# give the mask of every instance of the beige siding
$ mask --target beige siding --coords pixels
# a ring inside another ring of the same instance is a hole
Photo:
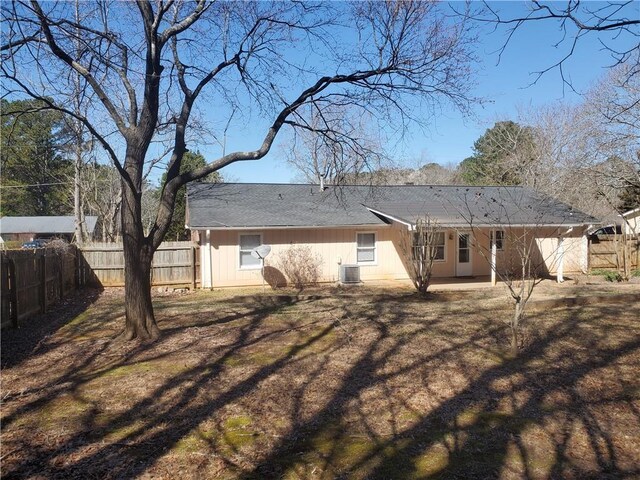
[[[375,229],[354,229],[350,228],[318,229],[299,229],[228,231],[211,231],[211,256],[214,286],[256,285],[262,282],[260,269],[241,269],[239,263],[239,239],[241,234],[262,234],[262,243],[272,246],[272,250],[264,264],[277,268],[282,254],[290,245],[308,245],[322,259],[322,269],[321,280],[327,282],[338,281],[339,264],[356,264],[356,233],[361,232],[374,232],[376,236],[376,263],[369,265],[361,265],[361,280],[408,278],[396,249],[397,231],[391,227]]]
[[[356,264],[356,233],[374,232],[376,236],[376,262],[372,264],[361,264],[361,277],[362,281],[408,279],[407,271],[403,263],[400,245],[400,229],[406,227],[396,224],[377,228],[323,228],[255,230],[211,230],[210,235],[210,245],[213,286],[218,287],[261,285],[262,281],[260,269],[241,269],[239,263],[239,239],[241,234],[262,234],[262,243],[272,246],[272,250],[264,265],[278,269],[280,259],[283,252],[292,245],[308,245],[321,259],[322,269],[321,282],[334,282],[338,280],[339,264]],[[472,239],[471,262],[473,276],[486,276],[491,275],[489,238],[490,230],[475,229]],[[445,234],[445,260],[434,264],[433,277],[456,277],[457,230],[447,230]],[[549,229],[538,233],[542,238],[535,243],[539,257],[544,258],[547,272],[554,274],[556,270],[557,230]],[[569,241],[565,241],[565,251],[564,272],[579,272],[582,255],[582,238],[578,234]],[[513,248],[513,237],[519,238],[523,231],[506,232],[504,250],[497,253],[498,268],[516,264],[516,253]],[[203,250],[207,248],[205,231],[199,236]],[[203,262],[209,262],[208,255],[203,251]],[[203,286],[209,283],[203,277]]]
[[[623,219],[624,226],[624,230],[625,234],[630,235],[636,235],[640,234],[640,212],[636,212],[633,214],[629,215]]]
[[[563,239],[563,269],[564,273],[577,273],[586,271],[587,265],[587,246],[585,237],[582,234],[582,230],[578,229],[567,234],[564,234],[568,228],[564,227],[559,229],[550,228],[542,229],[536,233],[536,243],[546,271],[545,273],[556,274],[559,266],[559,252],[558,245],[559,237],[562,233]]]

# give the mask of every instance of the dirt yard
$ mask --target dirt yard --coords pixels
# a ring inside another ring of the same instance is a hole
[[[112,340],[123,326],[123,292],[86,291],[28,327],[2,334],[2,475],[6,478],[168,478],[284,478],[288,479],[369,478],[638,478],[640,474],[640,292],[637,286],[601,285],[543,285],[530,309],[521,356],[509,358],[506,324],[510,308],[503,288],[435,293],[425,301],[406,289],[323,289],[262,294],[261,290],[155,295],[155,308],[164,336],[151,346]]]

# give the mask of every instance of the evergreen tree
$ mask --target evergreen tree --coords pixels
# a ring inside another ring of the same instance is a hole
[[[71,213],[71,186],[69,180],[73,167],[70,161],[61,154],[61,145],[64,141],[61,114],[50,110],[42,110],[42,103],[34,100],[24,100],[10,101],[2,100],[1,109],[1,147],[0,151],[1,179],[0,215],[17,215],[22,216],[45,215],[61,215]]]
[[[623,212],[631,210],[640,207],[640,185],[636,183],[629,183],[626,188],[624,188],[620,195],[619,211]]]
[[[535,143],[533,133],[530,127],[522,126],[512,121],[497,122],[492,128],[486,130],[484,134],[474,143],[474,154],[462,161],[460,165],[460,173],[462,181],[467,184],[476,185],[518,185],[524,182],[523,173],[533,160]]]

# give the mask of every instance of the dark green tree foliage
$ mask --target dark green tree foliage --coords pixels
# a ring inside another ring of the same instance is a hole
[[[24,216],[41,215],[62,215],[71,213],[71,203],[69,197],[71,193],[69,181],[73,166],[61,153],[61,145],[64,141],[62,131],[62,117],[60,113],[49,110],[41,110],[42,104],[35,100],[1,101],[1,148],[0,152],[1,172],[1,181],[0,214]]]
[[[484,133],[474,144],[472,156],[467,158],[461,162],[460,167],[461,180],[466,184],[477,185],[518,185],[525,182],[524,174],[533,161],[535,144],[533,132],[530,127],[522,126],[512,121],[498,122]]]
[[[640,207],[640,185],[634,183],[630,183],[621,191],[620,198],[619,211],[623,212],[631,210]]]
[[[182,186],[178,191],[176,197],[175,206],[171,222],[165,238],[169,241],[189,240],[189,233],[185,228],[186,194],[186,186]],[[204,167],[207,163],[205,157],[199,152],[185,152],[180,170],[180,174]],[[218,172],[214,172],[199,180],[201,182],[207,182],[216,183],[222,181],[220,174]],[[161,181],[161,185],[166,184],[167,173],[164,173]]]

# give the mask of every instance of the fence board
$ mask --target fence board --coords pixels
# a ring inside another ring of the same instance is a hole
[[[13,325],[17,325],[33,315],[47,311],[48,307],[80,286],[90,284],[105,286],[124,286],[124,258],[122,244],[106,244],[96,243],[84,246],[80,249],[72,246],[67,249],[8,250],[1,252],[1,262],[2,268],[0,273],[2,301],[1,305],[2,327]],[[152,275],[152,286],[181,286],[195,289],[198,283],[199,271],[197,245],[190,242],[164,242],[154,256]]]
[[[626,238],[625,241],[622,237],[616,238],[608,235],[606,236],[602,235],[590,241],[589,249],[590,257],[590,269],[609,269],[618,270],[623,268],[625,255],[624,254],[624,243],[626,240],[628,251],[627,257],[632,270],[640,268],[640,242],[635,238]]]
[[[0,279],[0,301],[1,305],[0,318],[0,327],[3,328],[9,326],[17,327],[17,319],[15,289],[15,269],[13,261],[5,256],[1,258]]]
[[[10,325],[16,326],[20,322],[38,313],[46,312],[49,306],[62,298],[76,288],[76,247],[70,246],[67,250],[59,249],[13,250],[2,251],[2,327]]]
[[[151,278],[153,286],[182,286],[195,288],[199,277],[199,268],[197,251],[198,246],[191,242],[163,242],[155,253],[152,268]],[[107,287],[119,287],[124,286],[124,257],[122,244],[106,243],[94,243],[81,246],[81,250],[83,270],[80,276],[90,278],[89,282]]]

